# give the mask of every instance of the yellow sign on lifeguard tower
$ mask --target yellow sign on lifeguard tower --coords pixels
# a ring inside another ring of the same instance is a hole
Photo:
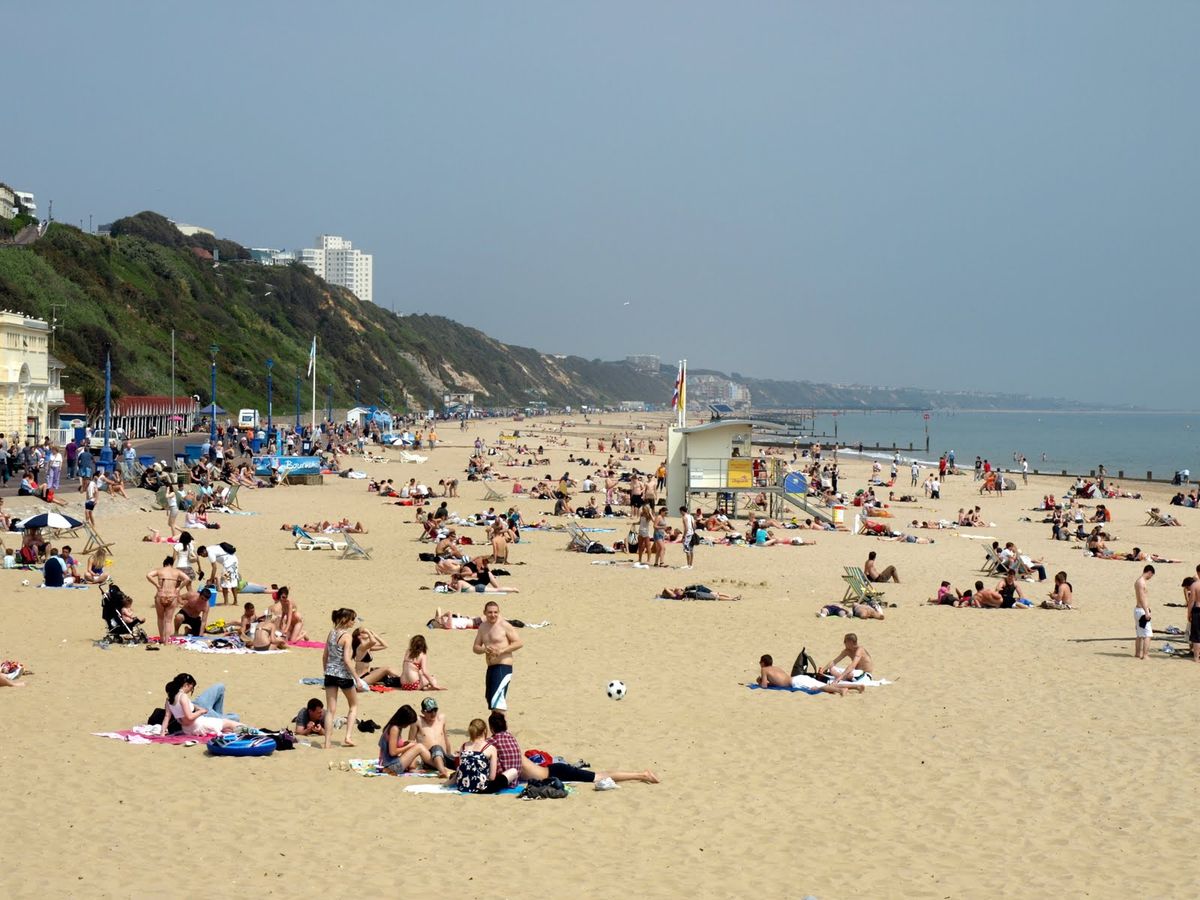
[[[726,484],[728,488],[739,488],[748,489],[753,487],[753,481],[752,460],[745,458],[731,458],[728,464]]]

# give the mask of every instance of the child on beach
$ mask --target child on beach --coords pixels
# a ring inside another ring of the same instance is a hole
[[[428,649],[426,639],[421,635],[416,635],[411,638],[409,647],[402,665],[401,680],[401,690],[443,690],[439,686],[435,677],[426,671]]]

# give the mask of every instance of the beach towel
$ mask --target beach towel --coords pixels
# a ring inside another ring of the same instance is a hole
[[[792,692],[801,692],[810,695],[819,695],[823,691],[813,688],[803,688],[795,687],[771,686],[763,687],[757,684],[747,684],[749,690],[762,690]]]
[[[276,650],[256,651],[243,645],[235,638],[224,638],[233,644],[229,647],[212,647],[213,640],[202,637],[189,637],[182,639],[172,639],[169,643],[177,643],[185,649],[197,652],[216,654],[249,654],[262,655],[283,653],[287,650]]]
[[[295,647],[317,649],[322,649],[326,646],[324,642],[307,640],[308,641],[289,641],[287,646]]]
[[[520,786],[511,786],[495,794],[483,794],[459,791],[456,787],[445,784],[419,784],[406,786],[403,792],[423,794],[434,794],[464,797],[474,797],[508,795],[519,795],[524,789]]]

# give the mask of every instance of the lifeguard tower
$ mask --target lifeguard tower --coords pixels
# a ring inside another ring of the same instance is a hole
[[[753,448],[754,428],[778,428],[774,423],[742,418],[725,419],[715,418],[709,422],[692,426],[673,426],[668,430],[667,453],[667,502],[672,510],[681,505],[693,508],[692,495],[716,494],[717,505],[731,517],[735,517],[742,494],[766,494],[771,516],[798,511],[824,522],[833,522],[830,510],[810,502],[807,496],[807,481],[798,473],[788,473],[781,460],[774,457],[760,457],[757,468]]]

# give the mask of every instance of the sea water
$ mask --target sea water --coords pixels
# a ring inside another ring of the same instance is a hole
[[[901,456],[935,462],[941,453],[953,450],[958,466],[972,466],[976,454],[1004,468],[1018,467],[1013,456],[1022,454],[1028,459],[1030,471],[1085,474],[1103,465],[1113,478],[1123,469],[1128,477],[1144,478],[1150,470],[1156,479],[1169,478],[1179,469],[1189,469],[1193,478],[1200,476],[1200,413],[1023,411],[1003,412],[930,412],[927,421],[919,411],[875,411],[817,415],[815,425],[817,434],[837,435],[839,445],[852,447],[857,444],[914,447],[912,453],[902,449]],[[929,452],[925,453],[927,428]]]

